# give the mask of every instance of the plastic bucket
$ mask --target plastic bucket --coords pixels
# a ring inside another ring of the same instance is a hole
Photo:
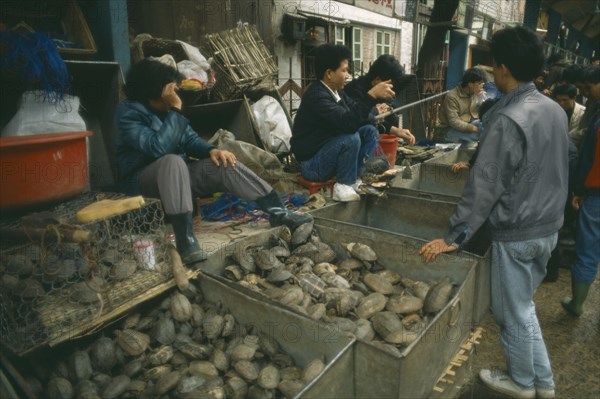
[[[398,137],[394,135],[386,134],[381,134],[379,137],[379,144],[383,150],[387,158],[390,165],[390,168],[394,168],[396,161],[398,145]]]
[[[79,132],[40,134],[25,136],[9,136],[0,138],[0,174],[1,178],[0,203],[1,210],[22,208],[48,203],[73,197],[83,192],[88,183],[88,171],[86,138],[93,134],[88,131]]]

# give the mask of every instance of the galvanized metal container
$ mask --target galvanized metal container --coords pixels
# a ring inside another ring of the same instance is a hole
[[[393,189],[381,197],[370,196],[364,197],[360,202],[340,203],[310,212],[320,223],[329,226],[337,226],[341,229],[346,229],[345,225],[355,225],[364,226],[377,231],[386,231],[427,240],[444,237],[448,231],[448,219],[456,209],[456,201],[452,202],[425,198],[416,191],[408,191],[414,196],[397,194],[397,190]],[[476,326],[490,307],[490,237],[485,229],[480,229],[466,246],[463,252],[463,256],[469,256],[477,261],[473,322]]]
[[[414,238],[363,227],[320,219],[315,219],[315,228],[324,242],[335,243],[361,242],[372,247],[378,256],[378,262],[386,268],[412,279],[425,280],[440,279],[448,275],[456,286],[456,293],[446,306],[435,317],[428,326],[413,343],[402,350],[400,355],[383,350],[369,342],[357,341],[355,346],[354,381],[357,398],[424,398],[429,396],[436,382],[471,330],[476,259],[462,255],[443,255],[431,264],[424,264],[417,252],[425,241]]]
[[[477,258],[466,254],[454,255],[443,255],[431,264],[424,264],[417,250],[426,242],[417,238],[337,221],[317,218],[315,222],[315,228],[323,241],[338,249],[342,243],[360,242],[371,246],[378,255],[378,262],[387,269],[397,272],[406,277],[425,281],[450,277],[455,287],[452,299],[431,321],[429,325],[412,344],[402,350],[400,355],[388,352],[371,343],[357,340],[354,351],[353,379],[338,376],[336,382],[326,388],[324,384],[313,388],[318,394],[306,393],[312,397],[343,397],[348,393],[349,385],[353,385],[354,397],[399,398],[416,398],[429,396],[434,385],[473,327],[473,311]],[[249,246],[266,244],[271,235],[278,235],[278,229],[269,229],[259,234],[238,240],[225,247],[219,248],[202,266],[204,272],[222,276],[233,252]],[[248,290],[221,277],[214,277],[223,284],[267,306],[269,315],[274,309],[280,309],[284,306],[259,293]],[[307,327],[328,335],[330,330],[328,325],[310,320],[306,316],[298,314],[298,318],[307,321]],[[255,315],[248,311],[246,316],[251,320],[266,315]],[[341,379],[348,386],[340,387],[336,385]],[[341,365],[346,362],[345,358],[337,360]],[[211,298],[212,293],[207,291],[207,297]],[[319,346],[310,342],[304,345]]]
[[[417,191],[423,197],[429,196],[443,195],[445,199],[459,198],[469,177],[469,170],[462,169],[456,173],[452,172],[449,164],[425,163],[420,163],[411,167],[411,178],[404,178],[402,174],[398,174],[391,182],[391,187],[398,192],[410,195],[414,195]]]
[[[430,159],[423,163],[428,163],[449,165],[453,164],[457,162],[468,162],[471,158],[475,152],[475,148],[463,149],[459,147],[441,155]]]
[[[355,338],[326,328],[310,319],[287,310],[280,306],[274,306],[269,303],[247,295],[240,290],[240,286],[232,284],[218,277],[212,277],[208,275],[202,275],[198,282],[204,296],[208,301],[221,303],[235,318],[242,325],[251,325],[277,341],[283,350],[293,358],[297,366],[304,367],[312,360],[322,355],[326,356],[326,368],[294,398],[356,398],[353,381],[354,373],[354,348]]]

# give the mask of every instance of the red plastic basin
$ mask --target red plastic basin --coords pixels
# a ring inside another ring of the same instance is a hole
[[[41,134],[26,136],[0,137],[0,209],[24,208],[70,198],[79,194],[86,188],[88,181],[87,151],[86,138],[93,134],[89,130],[80,132]]]

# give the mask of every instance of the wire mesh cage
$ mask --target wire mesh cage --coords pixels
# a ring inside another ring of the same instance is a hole
[[[216,100],[222,101],[239,98],[247,91],[252,90],[269,89],[275,86],[277,80],[278,70],[273,57],[269,52],[259,35],[255,26],[251,25],[241,26],[241,27],[205,36],[202,45],[203,52],[211,55],[214,59],[214,65],[216,73],[216,82],[213,90]]]
[[[147,199],[141,208],[102,220],[79,225],[75,221],[75,215],[78,210],[100,199],[117,199],[124,196],[117,194],[93,194],[89,193],[56,207],[50,213],[52,221],[39,235],[38,229],[28,226],[23,219],[2,224],[0,228],[5,231],[11,229],[25,233],[31,240],[27,243],[3,240],[0,252],[0,341],[16,353],[23,354],[45,344],[53,345],[80,335],[99,326],[116,314],[126,311],[137,302],[133,299],[141,295],[148,295],[148,290],[171,279],[162,206],[159,200]],[[60,234],[70,228],[86,234]]]

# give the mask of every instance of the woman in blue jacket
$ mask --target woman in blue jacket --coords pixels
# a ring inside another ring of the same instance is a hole
[[[192,264],[206,259],[206,254],[202,251],[193,231],[192,215],[193,209],[193,196],[209,196],[216,192],[229,192],[247,201],[256,200],[263,211],[269,214],[271,226],[286,224],[292,229],[311,220],[312,216],[293,213],[287,210],[271,186],[238,161],[234,154],[217,148],[202,140],[190,126],[189,121],[181,112],[182,102],[177,93],[177,85],[181,77],[176,69],[157,61],[146,59],[134,65],[128,74],[124,90],[128,99],[118,105],[117,116],[116,157],[119,173],[119,182],[122,192],[131,195],[142,195],[161,199],[168,220],[173,226],[177,248],[185,264]]]

